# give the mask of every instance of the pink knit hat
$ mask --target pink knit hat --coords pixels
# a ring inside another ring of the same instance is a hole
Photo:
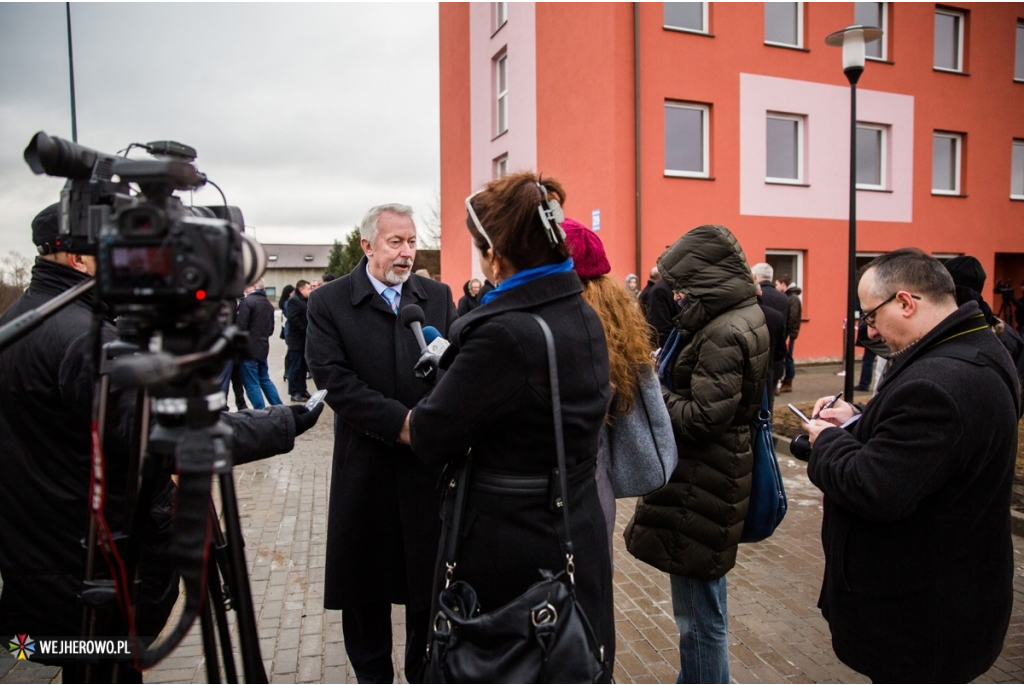
[[[573,219],[566,217],[561,224],[566,234],[566,244],[574,262],[574,268],[580,278],[584,279],[595,278],[609,273],[611,268],[602,243],[596,233]]]

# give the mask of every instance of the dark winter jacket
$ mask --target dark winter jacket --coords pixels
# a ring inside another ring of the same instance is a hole
[[[705,225],[691,230],[659,258],[659,270],[674,290],[686,293],[685,305],[673,322],[683,334],[683,347],[670,365],[675,392],[663,391],[676,436],[680,461],[667,487],[642,498],[625,533],[628,551],[638,558],[668,573],[706,580],[720,578],[733,567],[747,509],[751,484],[752,458],[750,423],[760,407],[769,361],[769,335],[743,251],[734,236],[725,227]]]
[[[905,352],[891,359],[878,389],[859,420],[847,429],[828,428],[819,435],[808,462],[808,478],[825,493],[822,536],[826,565],[819,606],[830,625],[835,652],[846,664],[879,682],[968,682],[986,671],[1000,653],[1012,609],[1014,565],[1009,508],[1017,445],[1019,386],[1013,365],[974,302],[962,306]]]
[[[787,337],[794,340],[798,337],[802,320],[802,301],[801,299],[802,289],[795,285],[790,285],[786,290],[785,294],[788,299],[787,322]]]
[[[306,347],[308,298],[303,296],[296,290],[289,298],[286,305],[287,328],[286,341],[288,350],[304,351]]]
[[[473,296],[470,291],[470,285],[471,281],[467,281],[463,287],[464,294],[457,306],[457,312],[460,317],[465,315],[480,305],[480,300],[481,294],[479,291],[477,296]]]
[[[90,359],[92,316],[91,299],[88,295],[54,314],[33,332],[0,353],[0,537],[0,571],[4,584],[0,599],[0,634],[18,632],[45,635],[77,636],[81,627],[78,597],[84,566],[81,544],[86,532],[90,474],[90,429],[94,380]],[[135,410],[135,392],[113,386],[108,399],[104,458],[106,469],[105,517],[115,533],[121,530],[130,438]],[[291,411],[286,406],[224,415],[233,430],[235,464],[289,451],[294,444],[295,426]],[[83,273],[39,258],[33,267],[30,288],[0,318],[0,326],[87,279]],[[149,594],[151,577],[144,557],[144,581],[138,621],[148,622],[145,608],[159,598]],[[151,511],[154,526],[170,526],[169,508]],[[115,326],[105,321],[99,330],[104,343],[116,339]]]
[[[440,528],[438,482],[441,468],[425,465],[408,447],[396,442],[408,412],[431,388],[413,374],[421,352],[411,330],[403,326],[382,295],[378,294],[367,275],[365,256],[351,272],[314,290],[309,300],[309,327],[305,355],[317,387],[329,391],[325,399],[335,413],[335,438],[327,529],[324,607],[342,610],[372,602],[406,604],[409,611],[428,610]],[[414,274],[403,284],[399,306],[419,305],[425,315],[424,326],[434,326],[445,338],[456,315],[449,286]]]
[[[679,304],[675,301],[672,286],[663,276],[662,280],[655,284],[649,292],[646,314],[647,320],[653,331],[655,349],[663,347],[673,327],[673,320],[680,310]]]
[[[449,367],[434,390],[412,411],[411,444],[417,456],[433,464],[461,458],[472,448],[474,474],[485,471],[534,476],[546,484],[557,463],[546,346],[543,332],[529,312],[537,313],[549,324],[555,342],[563,419],[566,462],[571,477],[570,522],[575,551],[576,593],[610,658],[614,640],[610,550],[596,485],[594,464],[600,432],[611,396],[606,340],[599,317],[581,296],[582,286],[575,271],[545,276],[511,289],[457,321],[452,328],[452,346],[441,362]],[[470,492],[454,579],[470,582],[487,611],[501,607],[541,579],[539,568],[557,572],[565,566],[556,532],[561,528],[561,510],[552,506],[549,484],[538,494],[504,493],[474,488]]]
[[[785,293],[778,291],[770,280],[766,280],[759,283],[762,291],[762,300],[764,305],[775,309],[788,319],[789,313],[789,300]]]
[[[253,359],[260,360],[267,359],[269,355],[269,337],[274,332],[275,316],[274,308],[267,298],[265,290],[258,289],[253,291],[243,299],[237,313],[235,323],[242,330],[248,332],[251,352]]]
[[[971,302],[977,303],[987,322],[999,340],[1007,350],[1016,368],[1020,382],[1024,385],[1024,341],[1009,323],[1004,322],[996,316],[988,304],[979,293],[972,288],[958,284],[956,290],[957,304],[961,305]]]
[[[775,382],[781,380],[784,375],[784,364],[788,349],[786,341],[786,321],[782,314],[776,310],[763,304],[759,299],[758,304],[764,316],[769,335],[770,360],[769,371],[766,381],[766,385],[769,389],[768,398],[770,411],[774,411],[774,392]]]

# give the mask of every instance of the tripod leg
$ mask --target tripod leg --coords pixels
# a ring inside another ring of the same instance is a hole
[[[227,683],[237,683],[238,679],[236,667],[232,651],[230,629],[226,613],[228,606],[223,590],[226,584],[228,591],[228,600],[232,595],[231,583],[226,577],[228,562],[225,551],[227,547],[219,524],[214,526],[214,541],[213,550],[216,563],[210,569],[208,580],[208,585],[210,600],[213,604],[217,628],[225,671],[225,679]],[[214,505],[211,500],[211,511]],[[215,514],[212,520],[216,521]]]
[[[201,622],[205,661],[208,683],[220,683],[220,674],[218,660],[217,649],[211,612],[211,597],[208,596],[202,607],[200,616]]]
[[[236,612],[244,674],[247,683],[268,683],[267,677],[262,660],[243,546],[244,542],[241,529],[232,474],[229,472],[218,475],[221,491],[221,500],[225,519],[228,547],[228,563],[231,568],[230,576],[234,582],[232,598]]]

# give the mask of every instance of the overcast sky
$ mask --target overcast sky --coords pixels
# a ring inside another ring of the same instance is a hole
[[[113,154],[133,142],[173,139],[198,149],[197,166],[224,190],[230,204],[239,206],[261,243],[328,243],[348,232],[371,205],[398,201],[413,205],[420,220],[431,209],[439,189],[439,133],[437,8],[435,4],[71,4],[79,144]],[[71,140],[65,3],[14,4],[0,2],[0,255],[12,250],[34,256],[30,235],[30,220],[41,208],[57,200],[63,180],[32,175],[21,154],[36,130]],[[213,188],[195,193],[195,204],[217,204],[221,201]]]

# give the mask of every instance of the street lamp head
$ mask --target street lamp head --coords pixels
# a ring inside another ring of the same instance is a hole
[[[854,25],[833,33],[825,38],[826,45],[843,48],[843,64],[844,70],[850,78],[851,72],[855,72],[858,77],[864,68],[866,51],[865,44],[880,38],[883,32],[880,28]]]

